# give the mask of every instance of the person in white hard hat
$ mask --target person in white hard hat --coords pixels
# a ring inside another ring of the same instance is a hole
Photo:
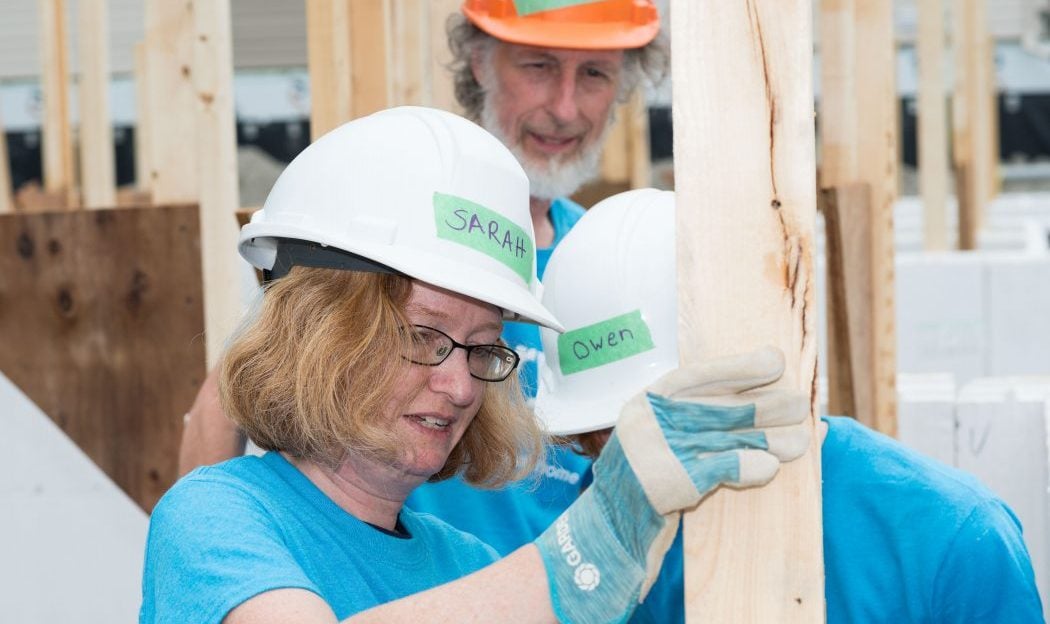
[[[640,84],[659,81],[666,72],[669,58],[666,38],[659,34],[659,16],[652,0],[547,1],[465,0],[461,12],[449,18],[448,34],[456,96],[468,116],[496,136],[513,152],[530,179],[530,215],[536,238],[537,275],[542,279],[549,254],[585,211],[568,197],[597,174],[600,151],[617,106]],[[431,513],[483,539],[503,555],[539,536],[576,497],[588,477],[589,461],[557,445],[550,446],[531,477],[498,490],[481,490],[458,478],[419,487],[408,502],[415,509]],[[244,453],[244,434],[223,414],[219,402],[215,373],[206,380],[189,412],[180,451],[180,473]],[[527,398],[535,396],[537,364],[543,353],[535,325],[507,321],[502,339],[520,355],[519,378]]]
[[[1043,622],[1030,559],[1016,518],[1003,502],[968,475],[928,459],[848,418],[824,417],[819,424],[823,438],[821,460],[826,606],[827,622]],[[599,457],[624,403],[678,365],[674,193],[645,189],[612,196],[593,207],[550,258],[542,301],[567,329],[564,333],[540,329],[546,357],[535,409],[552,433],[572,437],[588,455]],[[684,591],[682,540],[679,532],[654,586],[633,617],[632,622],[684,623]]]
[[[515,319],[559,330],[561,325],[539,301],[526,175],[509,151],[483,129],[450,113],[411,106],[383,111],[339,127],[304,150],[280,176],[261,211],[241,230],[240,254],[272,277],[259,305],[223,355],[219,383],[224,410],[267,453],[194,469],[165,494],[152,512],[146,549],[140,622],[460,622],[605,622],[626,620],[655,578],[681,509],[697,505],[715,486],[761,486],[808,444],[807,397],[783,392],[753,412],[745,433],[710,453],[709,416],[748,402],[755,376],[779,377],[774,355],[762,352],[672,371],[624,404],[617,430],[594,467],[594,482],[549,529],[502,560],[477,538],[402,505],[409,493],[423,482],[463,474],[471,484],[496,486],[530,469],[543,441],[512,374],[519,358],[499,340],[503,320]],[[755,437],[795,441],[786,445],[760,443]],[[712,393],[710,380],[725,381]]]

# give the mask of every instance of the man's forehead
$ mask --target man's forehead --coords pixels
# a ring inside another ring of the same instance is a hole
[[[597,50],[541,47],[498,41],[499,46],[511,57],[541,57],[562,62],[574,62],[580,64],[590,63],[601,64],[612,64],[617,65],[622,63],[624,50]]]

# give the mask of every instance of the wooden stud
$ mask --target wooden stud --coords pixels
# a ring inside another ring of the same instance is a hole
[[[461,0],[428,0],[427,4],[429,11],[429,42],[430,68],[427,74],[428,81],[425,85],[427,96],[425,100],[426,105],[460,114],[465,113],[456,99],[451,71],[448,67],[452,60],[452,54],[449,48],[446,27],[450,15],[460,12]]]
[[[111,207],[116,206],[115,185],[115,158],[109,102],[109,64],[107,10],[107,0],[78,0],[79,31],[79,66],[80,74],[78,95],[80,114],[80,175],[83,205],[88,208]]]
[[[629,181],[632,189],[652,187],[652,167],[650,150],[648,109],[644,89],[638,88],[632,96],[627,107],[629,147]]]
[[[607,184],[627,184],[630,179],[630,145],[629,128],[631,111],[629,104],[625,103],[617,106],[613,123],[606,133],[600,159],[600,180]]]
[[[134,47],[134,71],[136,106],[135,151],[136,188],[140,192],[149,194],[152,180],[150,158],[151,151],[150,132],[152,125],[150,118],[150,104],[147,61],[147,50],[145,42],[137,42]]]
[[[311,102],[311,139],[315,140],[330,130],[352,118],[351,95],[350,0],[307,0],[307,36]]]
[[[13,190],[10,171],[11,171],[10,163],[7,146],[6,134],[2,116],[0,114],[0,214],[10,213],[15,210]]]
[[[822,0],[820,4],[820,36],[821,95],[819,100],[820,142],[821,153],[820,186],[827,188],[847,184],[856,180],[858,175],[857,152],[857,135],[858,129],[856,100],[857,76],[853,51],[856,47],[854,28],[855,15],[854,0]]]
[[[829,366],[828,373],[830,393],[853,397],[851,402],[837,396],[829,398],[834,405],[852,404],[855,412],[845,414],[859,418],[865,423],[891,436],[896,429],[896,346],[893,274],[894,268],[893,209],[897,186],[897,111],[894,73],[895,47],[892,32],[892,6],[878,0],[825,0],[822,4],[821,26],[823,83],[820,102],[822,163],[821,186],[834,194],[847,194],[846,186],[866,184],[869,210],[864,217],[849,215],[870,239],[863,247],[868,258],[849,261],[856,271],[869,270],[871,275],[857,278],[870,285],[870,298],[851,300],[855,305],[848,312],[831,309],[839,300],[829,297],[827,318],[830,325],[848,318],[854,327],[829,327],[829,353],[833,362],[838,356],[835,338],[848,334],[869,344],[848,344],[854,373]],[[862,381],[871,388],[845,388],[855,380]],[[854,259],[859,248],[850,251]]]
[[[239,264],[237,253],[238,229],[233,215],[240,206],[238,183],[237,148],[234,105],[232,39],[230,0],[208,0],[196,3],[194,9],[195,24],[193,76],[196,90],[198,143],[197,161],[199,165],[202,260],[205,298],[205,334],[208,368],[216,366],[224,345],[237,323],[241,309],[239,291],[229,286],[238,282]]]
[[[828,320],[828,413],[851,415],[869,427],[896,435],[896,423],[879,423],[876,418],[874,395],[879,391],[873,369],[877,344],[870,336],[874,274],[871,265],[872,226],[871,191],[868,183],[855,183],[822,190],[821,206],[825,221],[825,251],[826,255],[828,315],[836,315]]]
[[[147,84],[149,136],[150,189],[154,203],[196,202],[199,194],[198,163],[187,154],[197,154],[196,108],[193,81],[193,60],[194,2],[187,0],[175,2],[168,0],[147,0],[145,5],[146,27]]]
[[[65,0],[38,0],[40,22],[43,107],[44,111],[42,144],[44,188],[45,192],[64,195],[67,200],[67,207],[75,207],[74,153],[70,127],[68,95],[68,60]]]
[[[37,214],[0,215],[0,299],[5,303],[0,320],[0,370],[26,394],[147,513],[177,477],[177,458],[183,416],[205,376],[201,276],[197,210],[193,205]]]
[[[389,26],[387,2],[383,0],[354,0],[350,2],[351,90],[351,109],[353,118],[364,116],[388,107],[389,91],[387,66],[390,61],[387,43]]]
[[[424,45],[427,41],[427,30],[429,26],[425,19],[428,13],[425,6],[425,0],[390,0],[390,27],[388,51],[390,55],[389,72],[391,105],[424,105],[424,75],[429,59],[429,49]]]
[[[679,347],[683,364],[700,358],[740,353],[768,343],[781,347],[787,358],[787,370],[780,384],[804,391],[815,401],[816,343],[813,270],[815,171],[811,68],[811,4],[805,0],[756,0],[747,4],[712,0],[672,0],[673,99],[678,241]],[[719,490],[685,518],[686,619],[691,622],[819,622],[824,618],[824,603],[819,444],[816,435],[809,453],[782,468],[772,483],[758,490]]]
[[[947,217],[948,166],[947,121],[945,103],[943,51],[944,47],[944,8],[942,0],[918,0],[918,61],[919,65],[918,118],[919,141],[918,145],[919,183],[923,203],[924,225],[924,248],[931,251],[948,249]]]

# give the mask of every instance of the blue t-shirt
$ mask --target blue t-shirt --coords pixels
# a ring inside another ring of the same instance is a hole
[[[476,535],[502,555],[506,555],[539,536],[578,496],[585,479],[589,478],[590,461],[563,447],[549,446],[546,461],[539,466],[533,477],[499,490],[482,490],[469,485],[458,477],[438,483],[426,484],[416,489],[405,504],[411,508],[432,514],[460,529]],[[519,378],[526,396],[531,399],[536,393],[537,362],[542,350],[538,327],[532,324],[508,322],[504,324],[502,338],[520,355]],[[537,274],[541,279],[553,249],[584,214],[583,208],[568,199],[558,198],[551,203],[550,216],[554,231],[552,246],[537,250]]]
[[[826,610],[828,622],[917,622],[948,623],[975,622],[1024,624],[1044,621],[1028,552],[1022,540],[1021,525],[1010,509],[972,476],[917,454],[894,440],[873,431],[848,418],[826,417],[829,429],[822,447],[822,488]],[[638,609],[633,622],[684,622],[684,618],[681,531],[648,598]]]
[[[330,605],[339,620],[366,609],[454,580],[488,565],[497,558],[494,551],[474,537],[457,530],[435,518],[403,508],[399,520],[409,537],[399,537],[382,531],[358,519],[341,509],[280,454],[271,452],[260,457],[244,456],[214,466],[199,468],[176,483],[159,501],[151,516],[146,552],[140,623],[218,623],[237,605],[260,593],[279,588],[302,588],[316,593]]]

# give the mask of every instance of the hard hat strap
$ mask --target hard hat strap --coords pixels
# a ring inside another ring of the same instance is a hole
[[[346,251],[310,241],[288,238],[277,238],[276,258],[272,269],[263,269],[264,281],[268,282],[286,276],[293,266],[299,266],[380,273],[402,274],[401,272],[384,265]]]

